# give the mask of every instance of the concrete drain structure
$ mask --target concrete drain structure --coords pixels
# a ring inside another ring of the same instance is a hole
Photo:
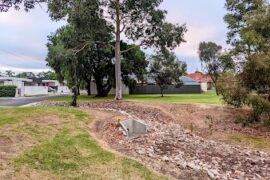
[[[135,120],[130,119],[120,122],[121,128],[123,132],[123,134],[129,138],[135,138],[139,136],[147,133],[147,125],[142,122]]]

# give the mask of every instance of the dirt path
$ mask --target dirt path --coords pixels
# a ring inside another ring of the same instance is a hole
[[[177,179],[266,179],[270,179],[270,157],[267,153],[237,146],[229,145],[219,142],[212,141],[195,135],[181,126],[181,122],[177,123],[177,120],[173,118],[172,113],[167,110],[171,107],[163,108],[167,111],[162,111],[157,107],[149,107],[152,105],[143,105],[139,103],[121,102],[123,103],[107,102],[97,102],[81,105],[86,109],[93,109],[103,111],[112,112],[111,116],[105,116],[96,122],[93,130],[97,135],[97,137],[102,139],[112,148],[122,153],[140,160],[153,168],[159,172],[169,175]],[[126,116],[118,114],[127,113],[135,118],[138,118],[146,122],[149,126],[149,133],[136,139],[127,139],[121,134],[116,126],[116,120],[118,115],[122,119]],[[187,106],[185,110],[188,113],[195,113]],[[177,106],[173,108],[179,108]]]

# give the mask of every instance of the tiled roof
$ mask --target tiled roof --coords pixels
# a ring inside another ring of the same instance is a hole
[[[196,80],[200,82],[212,82],[212,80],[210,76],[202,73],[197,72],[197,73],[188,74],[186,77],[188,77],[192,79]]]

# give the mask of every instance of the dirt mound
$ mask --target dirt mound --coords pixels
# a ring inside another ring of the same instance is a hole
[[[86,110],[87,108],[103,111],[114,112],[113,116],[106,119],[98,120],[95,126],[100,128],[94,128],[97,134],[102,134],[102,138],[113,148],[126,154],[134,157],[149,165],[158,171],[178,179],[188,178],[189,179],[246,179],[270,179],[270,157],[267,153],[237,146],[227,144],[206,139],[195,135],[181,126],[181,122],[177,122],[177,119],[173,118],[172,113],[162,111],[157,107],[146,105],[139,103],[119,102],[96,102],[94,103],[86,103],[82,105]],[[123,137],[116,126],[115,117],[122,114],[128,115],[142,120],[146,122],[150,128],[148,134],[135,139],[127,139]],[[183,111],[187,111],[187,113],[192,114],[197,113],[187,107],[182,106]],[[175,107],[166,105],[167,109],[180,107],[180,105]],[[182,116],[181,111],[178,116]],[[212,110],[217,112],[218,109]],[[177,113],[173,114],[177,117]]]

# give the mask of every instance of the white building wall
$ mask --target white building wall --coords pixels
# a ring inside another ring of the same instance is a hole
[[[43,95],[47,95],[48,93],[48,87],[44,86],[25,86],[24,89],[24,96],[28,96]]]
[[[201,89],[203,92],[207,92],[208,91],[208,87],[207,82],[202,82],[201,85]]]
[[[58,90],[57,93],[60,94],[70,94],[71,93],[70,89],[66,86],[58,86]]]

